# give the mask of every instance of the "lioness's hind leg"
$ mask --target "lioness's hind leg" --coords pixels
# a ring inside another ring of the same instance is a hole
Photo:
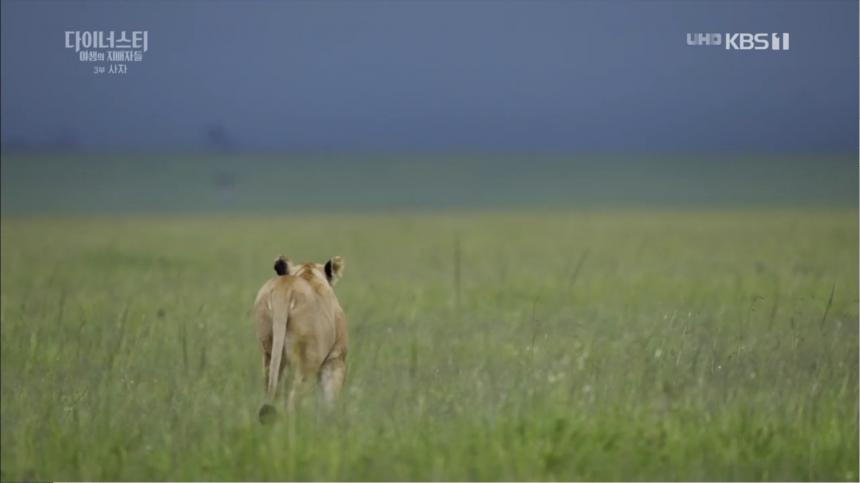
[[[301,396],[304,387],[305,377],[301,370],[296,370],[293,374],[292,382],[287,400],[287,410],[290,414],[295,412],[296,404]]]
[[[324,402],[327,406],[331,407],[334,403],[344,383],[346,372],[346,366],[345,361],[341,358],[326,360],[320,372],[319,381],[321,388]]]

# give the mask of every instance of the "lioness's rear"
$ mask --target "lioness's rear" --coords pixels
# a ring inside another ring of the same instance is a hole
[[[261,421],[274,413],[273,403],[277,394],[278,384],[286,368],[293,371],[292,382],[287,399],[287,407],[292,410],[306,380],[317,377],[325,401],[329,404],[333,403],[345,380],[347,347],[348,342],[346,319],[332,288],[342,274],[344,263],[342,257],[334,257],[324,265],[309,263],[294,266],[287,258],[279,257],[275,262],[276,276],[267,281],[258,292],[254,308],[257,325],[257,332],[263,359],[263,374],[267,400],[260,410]]]

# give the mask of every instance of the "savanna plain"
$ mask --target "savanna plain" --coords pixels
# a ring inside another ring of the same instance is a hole
[[[858,480],[858,227],[856,206],[833,207],[532,209],[263,214],[13,215],[2,219],[2,413],[2,480]],[[272,273],[272,259],[281,253],[297,261],[323,262],[334,254],[344,256],[347,268],[335,289],[349,321],[350,346],[347,381],[339,403],[330,411],[319,408],[311,392],[298,410],[265,427],[256,420],[264,389],[250,308],[257,289]]]

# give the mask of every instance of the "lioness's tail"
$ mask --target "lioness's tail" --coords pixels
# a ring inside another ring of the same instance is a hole
[[[281,361],[285,354],[285,348],[287,327],[292,294],[288,293],[283,297],[274,297],[272,311],[273,344],[272,348],[268,379],[267,394],[270,401],[274,400],[280,376]]]

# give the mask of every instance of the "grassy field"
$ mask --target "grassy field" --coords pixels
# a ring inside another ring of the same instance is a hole
[[[2,229],[2,480],[289,480],[293,479],[502,480],[858,480],[858,229],[856,208],[825,210],[643,210],[262,217],[3,218]],[[265,428],[255,420],[263,389],[250,309],[256,290],[271,273],[271,259],[282,252],[297,260],[321,261],[342,254],[348,263],[337,291],[350,323],[349,377],[340,405],[331,415],[320,415],[310,402],[293,418]]]

